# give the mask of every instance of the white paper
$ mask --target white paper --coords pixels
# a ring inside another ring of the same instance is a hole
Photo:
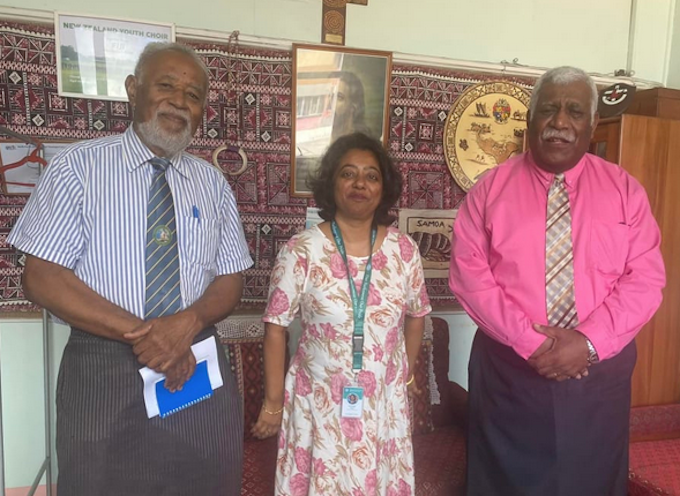
[[[220,372],[215,337],[210,335],[210,337],[191,346],[197,364],[207,360],[207,366],[210,383],[213,390],[217,389],[223,385],[223,379]],[[160,414],[156,394],[156,384],[161,380],[165,379],[165,375],[147,367],[143,367],[139,371],[144,383],[143,393],[148,418],[152,418]]]
[[[315,207],[308,207],[306,211],[306,215],[305,230],[324,221],[319,215],[320,208]]]
[[[27,157],[35,150],[35,145],[24,143],[8,142],[0,144],[0,156],[2,161],[1,168],[5,178],[7,193],[31,193],[38,181],[41,170],[40,162],[28,161],[17,167],[12,166]]]

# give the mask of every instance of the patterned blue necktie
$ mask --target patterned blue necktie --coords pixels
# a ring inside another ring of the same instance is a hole
[[[173,196],[166,178],[166,170],[171,161],[163,158],[155,157],[148,161],[154,166],[154,174],[149,193],[149,200],[147,212],[146,260],[146,285],[145,318],[149,319],[173,314],[181,310],[181,298],[179,264],[177,241],[177,233],[174,209]]]

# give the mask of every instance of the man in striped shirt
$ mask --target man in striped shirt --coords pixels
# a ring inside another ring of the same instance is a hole
[[[57,391],[57,449],[59,468],[58,493],[69,496],[140,495],[239,495],[242,459],[242,414],[237,388],[221,348],[218,353],[224,386],[215,390],[211,398],[164,419],[147,419],[138,369],[144,365],[164,373],[169,390],[180,389],[196,367],[190,345],[215,333],[214,324],[227,316],[241,299],[243,270],[252,265],[232,191],[220,172],[207,163],[184,152],[201,121],[208,92],[208,70],[191,48],[177,44],[150,44],[141,55],[134,73],[125,80],[133,115],[133,125],[121,135],[75,144],[54,157],[10,236],[9,242],[27,254],[24,281],[25,295],[73,327],[62,360]],[[149,311],[147,251],[147,211],[151,187],[158,176],[157,159],[168,159],[163,168],[174,206],[175,229],[163,230],[160,245],[175,237],[179,276],[171,314],[159,316]]]

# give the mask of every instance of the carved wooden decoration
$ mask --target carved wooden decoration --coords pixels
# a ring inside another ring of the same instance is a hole
[[[322,37],[321,42],[327,44],[331,44],[344,46],[345,42],[346,12],[346,6],[348,3],[362,5],[367,5],[368,0],[323,0],[322,19]]]

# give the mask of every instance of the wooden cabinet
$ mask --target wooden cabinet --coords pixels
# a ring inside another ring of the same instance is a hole
[[[626,112],[628,114],[644,115],[672,119],[680,119],[680,90],[664,88],[654,88],[636,92],[630,105]]]
[[[633,406],[673,403],[680,402],[680,120],[625,114],[619,117],[601,121],[591,144],[591,152],[622,166],[645,186],[653,213],[660,227],[662,235],[662,251],[666,267],[667,279],[663,302],[657,313],[636,338],[638,349],[638,359],[633,378]]]

